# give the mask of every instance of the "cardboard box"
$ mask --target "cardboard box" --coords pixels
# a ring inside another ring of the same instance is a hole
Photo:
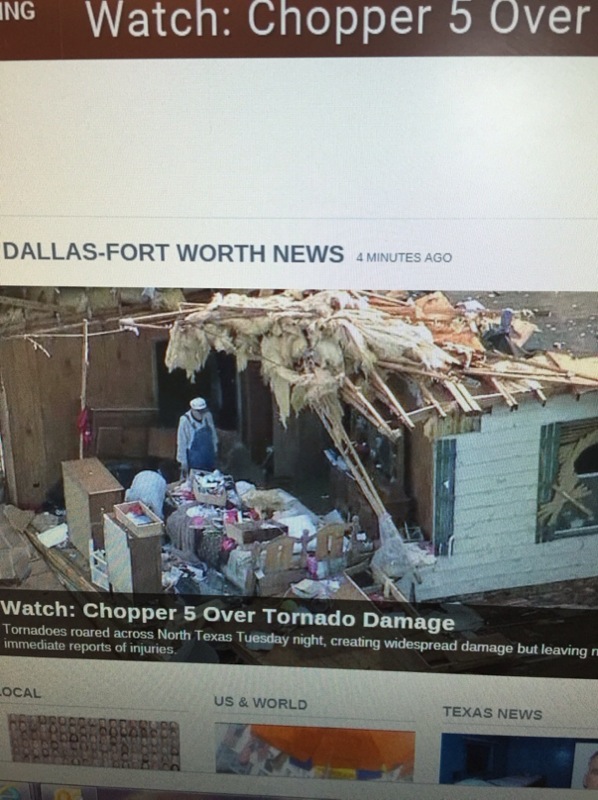
[[[246,520],[241,522],[224,522],[224,529],[225,534],[236,541],[239,545],[270,541],[281,535],[288,533],[288,528],[280,524],[274,524],[260,520]]]
[[[236,586],[243,595],[250,596],[254,594],[255,588],[255,579],[253,558],[251,553],[237,549],[231,553],[228,563],[221,569],[226,578]]]
[[[224,483],[220,486],[211,491],[206,491],[198,482],[199,474],[194,474],[192,480],[192,485],[194,496],[198,503],[217,506],[220,507],[225,507],[227,502],[227,492],[224,487]]]
[[[262,574],[257,578],[256,587],[256,592],[258,596],[265,597],[284,597],[292,583],[298,582],[306,577],[306,572],[302,569],[290,569],[275,572],[268,574]]]
[[[164,526],[162,520],[141,501],[133,501],[114,505],[114,512],[117,520],[139,538],[149,538],[155,536],[161,536],[164,530]],[[140,509],[142,514],[150,519],[150,522],[141,524],[127,514]]]
[[[218,506],[219,507],[225,507],[227,502],[227,494],[225,490],[217,493],[200,492],[194,485],[194,496],[198,503],[202,504]]]

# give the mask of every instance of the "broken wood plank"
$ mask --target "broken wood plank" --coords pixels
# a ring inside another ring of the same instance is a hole
[[[412,429],[416,427],[401,404],[390,390],[387,384],[377,372],[373,370],[369,378],[373,381],[375,387],[378,391],[379,395],[382,395],[381,399],[389,406],[390,410],[394,412],[404,423],[408,428]]]
[[[471,408],[473,410],[479,413],[481,413],[482,410],[476,399],[473,397],[467,388],[463,383],[459,382],[460,383],[455,382],[455,386],[462,395]]]
[[[506,387],[495,378],[491,380],[492,385],[494,386],[510,408],[518,408],[518,401],[514,398],[512,394],[507,391]]]
[[[37,531],[29,527],[23,531],[33,546],[41,555],[45,562],[51,566],[63,583],[66,582],[78,591],[87,592],[98,593],[99,589],[80,572],[69,560],[62,552],[53,548],[47,548],[38,540]]]
[[[355,409],[360,414],[375,428],[389,438],[395,438],[390,427],[385,424],[381,425],[379,419],[371,414],[369,408],[360,401],[360,398],[352,394],[348,389],[345,388],[341,390],[341,397],[344,401]]]
[[[38,311],[50,314],[59,314],[62,312],[72,312],[77,310],[74,307],[64,306],[25,299],[4,296],[0,296],[0,305],[9,306],[26,310]]]
[[[533,387],[532,390],[536,395],[539,400],[543,406],[545,406],[547,402],[547,397],[539,386],[537,387]]]
[[[441,381],[446,379],[447,375],[444,373],[416,366],[410,362],[404,362],[397,360],[390,361],[384,360],[377,361],[377,366],[388,371],[393,372],[417,375],[436,380]]]
[[[376,582],[381,584],[383,588],[385,599],[391,596],[397,601],[404,605],[408,609],[412,616],[416,617],[421,616],[405,595],[400,591],[392,579],[383,570],[372,563],[371,566],[373,575]]]
[[[423,383],[419,386],[425,399],[436,409],[438,413],[442,418],[446,418],[447,414],[439,402],[434,396],[431,390],[426,386]]]
[[[530,371],[502,370],[500,371],[477,367],[473,368],[464,368],[463,373],[470,376],[478,377],[497,378],[522,382],[531,380],[542,381],[552,384],[571,386],[585,386],[593,388],[598,387],[598,381],[578,376],[564,373],[560,375],[555,371],[550,371],[542,372],[542,370],[532,372]]]
[[[577,508],[589,518],[593,518],[593,512],[576,499],[573,496],[558,485],[554,484],[552,488],[564,498],[573,505]]]
[[[386,509],[374,485],[342,424],[330,403],[322,403],[315,409],[323,424],[342,456],[345,460],[352,476],[358,484],[366,498],[379,518],[386,514]]]
[[[396,439],[401,433],[397,431],[393,431],[385,420],[381,416],[364,394],[349,378],[345,376],[344,385],[349,398],[353,397],[362,408],[367,412],[366,416],[369,416],[374,423],[376,427],[390,439]]]
[[[461,409],[466,413],[471,413],[472,409],[469,404],[452,381],[446,379],[442,381],[442,384],[453,397]]]

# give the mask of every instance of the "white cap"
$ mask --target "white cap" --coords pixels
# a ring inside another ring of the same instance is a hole
[[[202,411],[207,409],[207,404],[205,399],[201,397],[197,397],[190,401],[190,406],[192,410],[197,411]]]

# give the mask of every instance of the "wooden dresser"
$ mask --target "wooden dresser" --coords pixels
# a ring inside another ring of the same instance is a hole
[[[71,542],[86,559],[89,557],[89,543],[92,538],[95,549],[104,549],[103,514],[111,512],[114,505],[123,501],[124,489],[120,484],[96,457],[79,460],[62,462],[63,478],[67,520]]]

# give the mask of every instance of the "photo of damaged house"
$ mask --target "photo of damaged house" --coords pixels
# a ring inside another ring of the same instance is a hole
[[[533,598],[539,591],[595,606],[598,569],[598,345],[596,335],[596,295],[443,293],[439,292],[30,289],[2,292],[0,428],[5,495],[0,527],[0,579],[6,584],[39,588],[343,598],[390,597],[411,602],[452,598]],[[196,410],[210,432],[212,454],[202,469],[190,468],[180,450],[181,419]],[[158,475],[165,506],[129,489],[137,473]]]

